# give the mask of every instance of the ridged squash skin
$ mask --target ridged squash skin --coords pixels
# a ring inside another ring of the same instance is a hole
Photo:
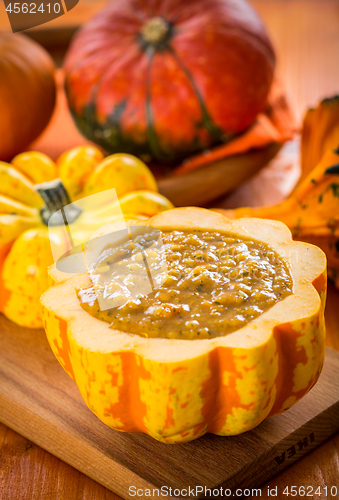
[[[175,0],[125,0],[121,2],[111,2],[76,34],[65,59],[65,87],[71,112],[78,128],[85,136],[109,152],[125,152],[164,162],[178,162],[190,155],[227,141],[250,126],[259,112],[264,109],[272,81],[275,64],[274,50],[261,20],[250,4],[244,0],[186,0],[182,2]]]
[[[280,222],[255,219],[232,220],[205,209],[185,208],[168,211],[149,220],[147,224],[162,230],[189,230],[196,228],[225,232],[265,242],[273,248],[287,263],[293,278],[293,293],[241,329],[226,336],[203,340],[189,340],[146,338],[109,329],[107,324],[91,316],[81,308],[75,289],[91,284],[88,276],[83,274],[55,284],[41,297],[44,323],[49,343],[60,364],[75,381],[89,409],[103,422],[114,429],[129,432],[143,432],[164,443],[180,443],[195,439],[208,432],[224,436],[240,434],[255,427],[267,417],[279,414],[292,406],[311,389],[318,379],[323,364],[325,331],[324,320],[324,309],[326,294],[326,260],[322,251],[315,246],[292,241],[288,228]]]

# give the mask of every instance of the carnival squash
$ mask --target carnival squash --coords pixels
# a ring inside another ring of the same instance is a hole
[[[250,239],[254,245],[261,245],[287,268],[292,282],[292,289],[288,295],[241,328],[230,333],[219,331],[218,335],[211,338],[169,338],[149,337],[146,332],[132,333],[109,327],[109,323],[95,317],[83,308],[80,299],[80,292],[93,284],[87,272],[55,284],[42,297],[44,324],[50,346],[62,366],[75,381],[89,409],[108,426],[121,431],[145,433],[164,443],[178,443],[192,440],[208,432],[224,436],[238,434],[253,428],[266,418],[283,412],[305,395],[317,381],[324,360],[324,308],[326,292],[326,260],[322,251],[315,246],[292,241],[288,228],[280,222],[255,219],[232,220],[208,210],[196,208],[182,208],[164,212],[143,223],[149,230],[159,230],[164,237],[167,233],[182,238],[181,232],[189,235],[188,245],[197,240],[197,233],[209,242],[216,232],[222,239],[221,243],[236,240],[241,248]],[[200,300],[203,293],[203,285],[198,284],[192,305]],[[203,313],[203,306],[200,312],[208,322],[213,320],[212,312]],[[201,263],[207,269],[211,269],[211,262]],[[242,265],[243,259],[238,258],[234,265]],[[179,291],[180,286],[172,285],[173,290]],[[168,271],[171,279],[176,275]],[[165,292],[161,286],[158,293]],[[229,308],[224,304],[220,310]],[[170,304],[165,304],[168,312]]]
[[[225,142],[251,125],[258,113],[264,108],[273,77],[275,58],[273,48],[262,23],[254,9],[244,0],[225,0],[147,1],[127,0],[123,2],[112,2],[76,34],[65,61],[65,83],[69,106],[79,130],[87,137],[109,152],[123,151],[165,162],[177,161],[218,143]]]
[[[37,328],[42,327],[40,296],[48,285],[47,268],[71,248],[70,233],[74,247],[82,243],[98,228],[110,221],[129,219],[143,219],[174,206],[168,200],[155,191],[157,187],[154,178],[146,166],[138,159],[128,155],[114,155],[103,160],[102,154],[97,148],[90,146],[83,146],[65,153],[57,162],[58,166],[44,154],[37,152],[22,153],[13,159],[11,165],[0,161],[0,309],[8,318],[22,326]],[[59,210],[77,199],[77,209],[67,212],[68,235],[62,217],[56,220]],[[109,170],[110,177],[105,183],[99,173],[105,174]],[[109,190],[116,185],[119,199]],[[88,195],[98,193],[97,200],[93,207],[93,198]],[[48,231],[48,225],[54,216],[52,230]],[[66,191],[64,185],[69,189],[71,196]],[[59,174],[62,179],[55,179]],[[131,192],[131,188],[139,189]],[[92,200],[90,207],[88,200]]]
[[[24,150],[33,141],[38,137],[47,125],[51,117],[54,108],[56,96],[56,88],[54,78],[54,64],[48,53],[34,41],[24,35],[1,32],[0,37],[0,107],[1,111],[0,130],[0,160],[10,160],[18,153]]]

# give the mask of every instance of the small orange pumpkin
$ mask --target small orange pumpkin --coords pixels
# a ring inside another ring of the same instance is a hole
[[[0,107],[1,111],[0,130],[0,160],[10,160],[18,153],[25,150],[27,146],[37,138],[47,125],[51,117],[55,105],[56,89],[54,78],[54,65],[52,59],[44,49],[35,42],[21,34],[0,33]]]

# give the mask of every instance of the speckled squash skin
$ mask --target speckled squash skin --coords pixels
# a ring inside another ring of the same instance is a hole
[[[28,152],[19,154],[10,163],[0,162],[0,312],[18,325],[33,328],[39,328],[43,326],[41,314],[40,296],[48,286],[47,270],[54,262],[49,239],[47,225],[43,223],[40,212],[44,202],[35,188],[36,184],[47,182],[59,177],[69,191],[71,201],[111,188],[116,185],[123,215],[128,219],[142,213],[147,217],[152,216],[159,212],[174,207],[171,203],[157,192],[157,186],[152,174],[140,160],[129,155],[113,155],[104,159],[102,153],[94,146],[82,146],[66,152],[59,158],[56,164],[47,156],[38,152]],[[91,216],[87,218],[98,228],[107,222],[107,214]],[[85,217],[81,229],[86,228],[88,221]],[[106,182],[109,175],[110,183]]]
[[[240,219],[235,221],[203,209],[187,208],[168,211],[146,222],[162,230],[188,230],[195,228],[220,231],[249,237],[267,243],[285,259],[290,269],[294,284],[293,293],[241,329],[227,336],[203,340],[190,340],[146,338],[109,329],[107,324],[91,316],[81,308],[75,290],[91,283],[86,275],[79,275],[54,285],[41,297],[45,330],[52,350],[62,366],[75,381],[89,409],[103,422],[114,429],[127,432],[143,432],[164,443],[181,443],[195,439],[208,432],[224,436],[240,434],[255,427],[266,418],[287,410],[309,391],[317,381],[323,365],[325,332],[324,313],[326,294],[326,258],[321,250],[309,244],[293,242],[288,228],[279,222],[254,219]]]

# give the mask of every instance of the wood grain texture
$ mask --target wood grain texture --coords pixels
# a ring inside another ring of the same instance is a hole
[[[301,118],[307,106],[314,105],[321,97],[339,92],[339,66],[336,62],[339,51],[339,3],[335,1],[255,0],[251,1],[259,10],[267,25],[276,46],[281,72],[284,76],[290,100],[297,117]],[[0,426],[0,498],[11,500],[51,500],[80,500],[84,499],[103,500],[117,498],[112,493],[95,483],[87,477],[36,446],[32,444],[32,448],[37,450],[29,461],[25,457],[31,449],[25,451],[25,447],[6,446],[4,439],[4,432],[11,443],[16,439],[25,443],[27,439],[17,436],[5,426]],[[267,486],[278,488],[278,498],[288,498],[281,495],[285,486],[325,486],[336,485],[339,489],[339,439],[338,434],[310,453],[266,484],[262,489],[262,498],[268,499]],[[330,288],[327,309],[327,343],[339,350],[339,292]],[[282,182],[280,173],[273,169],[267,176],[265,190],[260,196],[260,204],[267,203],[269,181],[273,190],[278,193]],[[250,205],[253,195],[253,188],[250,183],[242,193],[241,205]],[[0,23],[8,20],[0,10]],[[80,0],[80,4],[90,7],[90,1]],[[324,493],[313,498],[326,499]],[[41,481],[41,488],[35,486],[35,481]],[[93,1],[92,5],[97,6],[100,1]],[[31,492],[33,487],[36,496],[32,497]],[[78,14],[78,6],[72,13]],[[59,20],[67,20],[66,15]],[[233,200],[237,203],[237,195]],[[0,9],[4,3],[0,2]]]
[[[272,499],[272,496],[268,494],[268,491],[277,488],[277,499],[290,498],[283,494],[284,489],[291,486],[312,488],[313,495],[320,486],[320,494],[312,497],[320,500],[337,499],[336,495],[331,496],[326,494],[326,486],[329,490],[332,485],[339,489],[339,434],[334,437],[304,457],[260,488],[261,492],[260,498],[267,500]],[[255,500],[259,495],[248,497],[252,500]],[[300,499],[300,496],[295,497]]]
[[[119,497],[102,486],[33,443],[0,423],[0,498],[4,500],[65,500],[118,500]]]
[[[177,445],[164,445],[143,434],[123,433],[109,429],[88,410],[73,380],[65,373],[52,354],[43,331],[34,331],[18,327],[2,316],[0,322],[0,421],[125,498],[129,498],[129,486],[133,485],[144,490],[164,486],[181,489],[198,486],[213,488],[220,486],[234,490],[238,488],[254,488],[284,469],[303,455],[339,431],[339,354],[332,349],[327,352],[325,364],[320,380],[308,395],[291,409],[283,414],[265,421],[253,430],[239,436],[224,438],[209,434],[189,443]]]

